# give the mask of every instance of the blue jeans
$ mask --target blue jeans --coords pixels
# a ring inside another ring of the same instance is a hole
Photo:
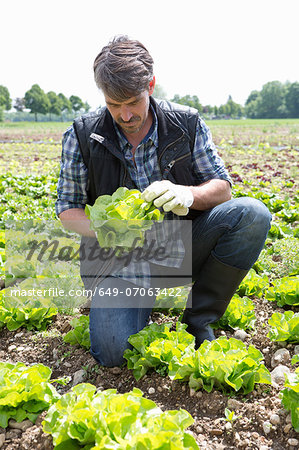
[[[271,216],[264,204],[258,200],[245,197],[230,200],[200,214],[192,223],[192,276],[195,281],[210,253],[224,264],[242,269],[249,270],[257,259],[264,245],[267,234],[270,228]],[[129,336],[136,333],[146,326],[151,310],[148,306],[153,299],[136,296],[136,308],[124,308],[114,307],[104,308],[100,307],[103,298],[96,293],[93,297],[90,312],[90,325],[91,353],[96,360],[102,365],[110,367],[120,365],[124,362],[123,355],[124,350],[131,347],[127,341]],[[108,288],[118,288],[118,292],[124,292],[118,296],[117,301],[126,304],[126,289],[134,287],[131,283],[121,279],[111,277],[104,280],[101,284],[103,293]],[[145,300],[147,307],[142,307]]]

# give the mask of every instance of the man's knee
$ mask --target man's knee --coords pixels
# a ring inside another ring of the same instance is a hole
[[[245,224],[250,225],[250,228],[253,227],[252,230],[254,232],[259,232],[267,234],[269,230],[271,225],[271,221],[272,217],[267,207],[259,200],[254,198],[248,197],[238,198],[239,207],[241,208],[242,214],[244,217]]]

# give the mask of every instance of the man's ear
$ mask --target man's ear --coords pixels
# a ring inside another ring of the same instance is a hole
[[[152,95],[154,91],[155,83],[155,76],[153,76],[153,77],[149,84],[149,95]]]

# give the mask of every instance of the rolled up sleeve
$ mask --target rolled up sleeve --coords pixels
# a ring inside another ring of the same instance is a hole
[[[211,133],[209,128],[201,118],[199,118],[197,125],[195,142],[192,157],[192,161],[193,169],[198,179],[198,184],[214,179],[220,179],[227,180],[232,186],[232,181],[222,159],[218,153],[215,145],[213,142]]]
[[[78,142],[72,125],[70,126],[64,134],[62,142],[62,151],[60,167],[60,174],[57,187],[57,200],[55,206],[57,216],[64,211],[73,208],[80,208],[84,209],[87,202],[87,192],[86,192],[88,176],[88,171],[83,161]]]

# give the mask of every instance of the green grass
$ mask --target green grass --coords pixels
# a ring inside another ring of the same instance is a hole
[[[291,126],[295,125],[299,127],[299,119],[251,119],[229,120],[205,120],[209,126],[213,126],[213,124],[217,126],[248,126],[252,127],[261,126]]]

